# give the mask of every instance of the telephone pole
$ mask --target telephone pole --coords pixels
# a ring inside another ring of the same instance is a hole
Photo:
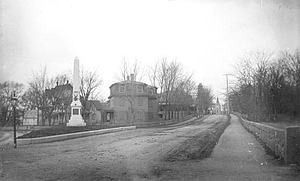
[[[229,101],[229,86],[228,79],[228,75],[232,75],[230,74],[225,74],[226,78],[227,92],[227,114],[230,114],[230,107],[229,104],[230,106]]]

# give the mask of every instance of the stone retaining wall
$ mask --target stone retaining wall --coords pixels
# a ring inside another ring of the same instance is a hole
[[[275,156],[277,156],[281,158],[285,161],[285,163],[289,165],[292,164],[296,164],[300,165],[300,128],[296,126],[290,127],[286,127],[285,129],[281,129],[266,125],[259,123],[254,122],[243,119],[241,115],[237,113],[235,113],[240,119],[241,122],[247,131],[251,133],[263,142],[265,145],[267,147],[273,152]]]

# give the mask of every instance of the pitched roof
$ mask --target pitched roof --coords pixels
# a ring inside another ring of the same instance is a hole
[[[107,105],[104,103],[99,102],[101,101],[95,100],[88,100],[86,104],[86,110],[90,110],[93,104],[97,110],[103,110],[107,108]]]
[[[118,82],[111,84],[112,85],[108,88],[111,88],[113,85],[118,84],[127,84],[131,83],[141,85],[145,85],[151,87],[153,87],[157,89],[157,87],[150,85],[149,85],[146,83],[137,81],[125,80],[123,81]]]
[[[56,95],[57,94],[61,94],[63,91],[68,90],[73,90],[72,84],[71,86],[68,82],[67,84],[62,85],[58,85],[55,87],[50,89],[46,89],[46,91],[45,89],[46,95],[50,96],[52,94]]]
[[[143,84],[148,85],[145,83],[136,81],[124,80],[126,81],[122,81],[114,83],[109,87],[110,89],[113,85],[118,84],[127,84],[131,83],[136,84]]]

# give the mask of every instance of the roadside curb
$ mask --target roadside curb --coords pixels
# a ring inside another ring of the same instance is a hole
[[[60,141],[77,138],[82,137],[92,136],[102,134],[116,132],[136,129],[136,126],[130,126],[126,127],[122,127],[106,129],[96,130],[84,132],[80,132],[67,134],[57,135],[44,137],[36,138],[21,139],[17,139],[17,144],[20,145],[28,145],[33,144],[48,143],[58,141]]]

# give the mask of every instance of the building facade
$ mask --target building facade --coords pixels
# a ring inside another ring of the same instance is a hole
[[[67,80],[67,83],[62,85],[58,85],[58,81],[55,87],[50,89],[46,89],[45,92],[47,99],[48,100],[50,105],[40,108],[42,111],[42,115],[39,116],[46,118],[48,121],[45,122],[45,125],[55,125],[66,124],[66,123],[70,118],[71,108],[70,110],[70,105],[72,101],[72,93],[73,87],[69,83]]]
[[[211,114],[222,114],[222,110],[221,105],[218,98],[217,99],[216,103],[213,103],[211,107]]]
[[[38,125],[38,122],[41,122],[41,117],[38,117],[38,115],[41,115],[41,111],[40,110],[38,114],[37,110],[30,110],[26,112],[24,116],[23,123],[23,125],[30,126],[34,125]]]
[[[115,83],[110,86],[110,94],[109,99],[110,107],[113,111],[114,123],[122,125],[133,125],[144,122],[149,122],[157,120],[158,114],[157,87],[151,86],[144,83],[133,80],[133,79],[124,81]]]
[[[114,112],[109,109],[109,105],[108,105],[105,103],[101,103],[100,101],[96,100],[88,100],[86,104],[85,112],[86,116],[85,117],[86,119],[84,120],[87,125],[108,125],[114,122],[111,112]]]

